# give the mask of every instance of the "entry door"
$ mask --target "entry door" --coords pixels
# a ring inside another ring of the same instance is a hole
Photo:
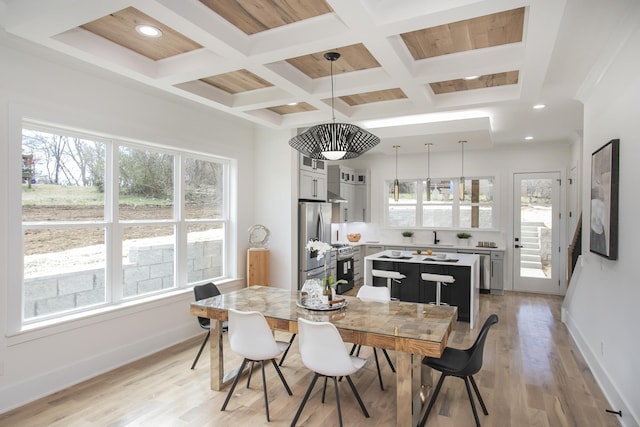
[[[560,281],[560,173],[556,172],[540,173],[514,174],[514,253],[513,260],[514,290],[519,291],[553,294],[564,294],[565,290]]]

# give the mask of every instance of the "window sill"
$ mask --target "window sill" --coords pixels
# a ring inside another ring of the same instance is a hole
[[[170,304],[183,300],[187,303],[193,301],[193,291],[191,286],[170,292],[130,301],[123,302],[117,305],[112,305],[39,322],[23,326],[21,330],[6,333],[7,346],[9,347],[61,333],[103,322]],[[223,294],[227,287],[237,281],[237,279],[229,279],[216,282]]]

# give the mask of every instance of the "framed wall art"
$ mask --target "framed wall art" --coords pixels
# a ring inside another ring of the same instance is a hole
[[[619,176],[619,139],[613,139],[592,154],[591,163],[590,236],[590,252],[611,260],[616,260],[618,255],[618,198]]]

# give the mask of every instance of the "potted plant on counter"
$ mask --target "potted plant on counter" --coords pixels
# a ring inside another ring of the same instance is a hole
[[[461,233],[457,233],[458,242],[460,246],[469,246],[470,238],[472,237],[471,234],[464,232],[459,232]]]
[[[405,243],[411,243],[413,242],[413,238],[414,232],[410,231],[403,231],[402,233],[403,239]]]

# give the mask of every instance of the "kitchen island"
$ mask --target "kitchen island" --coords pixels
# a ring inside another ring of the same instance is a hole
[[[446,253],[444,259],[437,259],[438,252],[428,255],[424,253],[419,254],[413,251],[399,251],[399,255],[395,255],[396,251],[387,250],[364,257],[365,280],[364,285],[386,286],[386,278],[374,278],[371,273],[373,269],[380,270],[396,271],[406,276],[398,282],[392,281],[391,297],[402,301],[428,303],[435,301],[436,283],[421,280],[421,273],[428,273],[450,275],[455,278],[455,282],[442,287],[441,301],[458,308],[458,320],[469,322],[472,329],[478,317],[479,303],[479,286],[480,281],[479,270],[479,256],[474,254],[452,253]]]

